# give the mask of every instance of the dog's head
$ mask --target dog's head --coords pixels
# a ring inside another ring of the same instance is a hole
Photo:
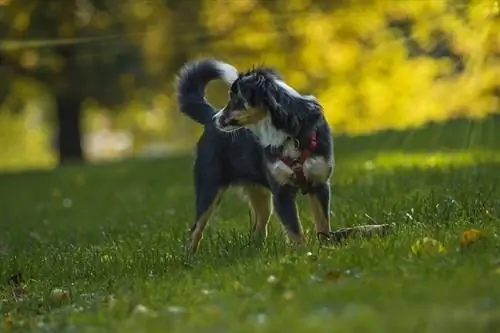
[[[260,68],[255,68],[245,73],[241,73],[238,77],[232,84],[229,91],[229,100],[225,107],[214,116],[215,125],[221,130],[226,131],[230,131],[256,124],[264,120],[268,115],[271,103],[277,104],[272,95],[272,91],[276,90],[273,86],[276,80],[280,78],[278,73],[272,69],[262,67]]]

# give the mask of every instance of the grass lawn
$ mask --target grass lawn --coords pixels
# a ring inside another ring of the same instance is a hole
[[[498,332],[500,328],[500,260],[498,233],[500,229],[500,118],[491,118],[485,121],[461,121],[402,132],[386,132],[364,137],[339,137],[336,142],[337,169],[333,179],[332,225],[337,227],[371,223],[396,223],[395,232],[385,239],[355,240],[337,249],[319,249],[315,241],[307,201],[301,198],[300,210],[304,227],[312,239],[307,249],[293,251],[287,247],[278,220],[273,217],[266,246],[260,250],[247,245],[250,227],[247,206],[234,195],[227,195],[206,233],[194,266],[184,265],[182,245],[193,218],[193,195],[190,156],[150,161],[130,161],[116,164],[63,169],[51,172],[29,172],[0,175],[0,311],[4,317],[1,330],[37,332],[316,332],[419,332]],[[425,236],[439,240],[448,251],[443,254],[414,256],[410,250],[411,244]],[[481,230],[487,237],[463,251],[457,251],[461,232],[472,228]]]

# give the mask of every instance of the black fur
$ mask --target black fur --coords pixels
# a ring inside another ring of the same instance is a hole
[[[298,188],[288,185],[283,186],[277,183],[268,171],[267,164],[278,157],[280,147],[262,147],[257,137],[245,127],[229,133],[216,128],[212,118],[217,111],[205,99],[205,88],[211,80],[222,78],[218,61],[211,58],[187,63],[180,71],[177,82],[178,102],[181,112],[204,126],[204,131],[197,144],[197,151],[194,167],[194,177],[196,200],[196,221],[204,214],[213,201],[217,192],[230,186],[250,184],[263,186],[272,192],[275,211],[288,232],[297,235],[301,234],[301,228],[295,205],[295,201]],[[260,67],[240,74],[230,88],[230,100],[222,112],[237,112],[246,106],[259,107],[268,110],[273,126],[298,140],[302,146],[309,145],[311,132],[315,128],[317,132],[318,144],[312,156],[320,155],[333,162],[333,149],[331,131],[324,118],[320,104],[315,99],[292,94],[275,82],[282,79],[273,69]],[[312,194],[321,198],[325,216],[329,216],[329,203],[330,197],[328,181],[312,186]],[[196,230],[196,222],[190,230]]]

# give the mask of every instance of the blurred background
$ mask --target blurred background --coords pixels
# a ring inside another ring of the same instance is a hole
[[[326,115],[336,134],[357,135],[388,129],[416,128],[427,123],[461,117],[478,118],[500,112],[500,2],[493,0],[410,0],[386,1],[312,0],[0,0],[0,170],[51,168],[71,162],[93,163],[130,157],[154,157],[190,151],[202,128],[177,112],[174,90],[175,74],[186,61],[204,56],[212,56],[233,64],[243,71],[255,64],[265,64],[277,68],[288,82],[299,91],[316,95],[323,104]],[[209,88],[209,98],[214,106],[223,106],[228,89],[216,83]]]

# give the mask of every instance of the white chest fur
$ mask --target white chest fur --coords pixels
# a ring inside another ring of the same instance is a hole
[[[261,123],[253,125],[249,128],[259,139],[261,146],[264,147],[270,146],[274,147],[278,147],[284,144],[287,139],[290,136],[284,132],[277,129],[273,126],[270,118],[266,117]]]

